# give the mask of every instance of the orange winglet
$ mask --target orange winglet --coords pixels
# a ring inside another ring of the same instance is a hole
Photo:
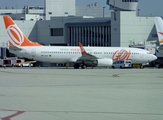
[[[83,46],[79,41],[78,43],[79,48],[80,47],[82,55],[83,54],[87,54],[87,53],[83,47]]]
[[[30,41],[23,33],[20,29],[15,23],[10,16],[3,16],[4,22],[7,32],[7,33],[9,37],[9,46],[15,46],[19,47],[24,46],[42,46],[42,45],[35,42]]]

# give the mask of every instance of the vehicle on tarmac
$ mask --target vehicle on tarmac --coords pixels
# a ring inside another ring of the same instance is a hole
[[[20,62],[13,65],[16,67],[33,67],[33,63],[37,62],[35,61],[29,61],[25,62]]]
[[[132,61],[130,60],[118,60],[114,62],[112,66],[112,68],[132,68]]]

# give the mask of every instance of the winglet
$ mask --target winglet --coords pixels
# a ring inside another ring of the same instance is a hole
[[[23,33],[20,29],[12,19],[10,16],[3,16],[4,23],[9,39],[8,44],[9,42],[9,46],[21,47],[22,46],[42,46],[42,45],[35,42],[30,41]]]
[[[78,41],[78,45],[80,48],[82,55],[84,54],[88,54],[87,53],[83,47],[83,45],[79,42]]]

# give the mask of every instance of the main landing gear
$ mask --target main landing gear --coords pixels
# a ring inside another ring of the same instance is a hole
[[[74,65],[74,69],[79,69],[80,66],[82,69],[86,69],[87,67],[87,65],[85,64],[81,64],[77,63]]]
[[[74,69],[79,69],[80,65],[81,64],[75,64],[74,67]]]

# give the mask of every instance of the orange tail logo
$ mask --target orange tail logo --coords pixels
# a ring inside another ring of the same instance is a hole
[[[4,21],[8,36],[9,36],[9,46],[18,46],[16,47],[25,46],[43,46],[35,42],[30,41],[22,32],[19,28],[11,18],[12,17],[7,16],[3,16]]]

